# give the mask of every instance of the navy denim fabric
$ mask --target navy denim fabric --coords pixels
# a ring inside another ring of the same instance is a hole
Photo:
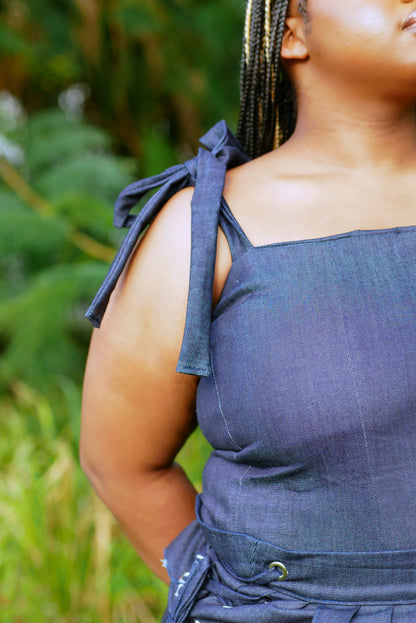
[[[88,315],[98,325],[115,282],[140,233],[174,192],[187,185],[196,185],[192,206],[192,256],[187,318],[178,371],[201,375],[196,397],[199,425],[214,449],[203,472],[203,492],[197,500],[197,518],[166,550],[166,565],[172,581],[164,623],[192,621],[219,623],[415,623],[416,617],[416,226],[352,232],[320,238],[253,247],[222,197],[225,170],[248,160],[223,122],[204,137],[205,149],[188,164],[127,188],[117,204],[117,224],[131,224],[131,230]],[[212,314],[212,285],[218,224],[228,238],[234,262],[219,302]],[[137,217],[131,219],[127,212],[144,192],[161,184],[162,188]]]

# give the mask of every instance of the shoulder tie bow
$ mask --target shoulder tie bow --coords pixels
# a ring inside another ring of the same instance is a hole
[[[191,207],[191,230],[192,236],[190,277],[186,320],[183,341],[177,367],[178,372],[206,376],[210,375],[209,340],[209,330],[211,319],[212,297],[219,216],[226,171],[249,160],[247,156],[225,122],[221,120],[199,140],[206,149],[200,148],[197,156],[183,164],[174,166],[158,175],[132,183],[121,192],[115,204],[114,225],[121,228],[126,226],[129,230],[113,262],[86,315],[95,327],[99,327],[111,294],[141,234],[154,219],[163,206],[171,197],[184,188],[195,186]],[[159,188],[136,217],[130,213],[132,209],[147,192]]]

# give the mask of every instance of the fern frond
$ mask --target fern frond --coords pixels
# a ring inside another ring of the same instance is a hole
[[[0,333],[5,337],[6,345],[0,364],[0,379],[4,382],[8,382],[15,377],[22,377],[37,387],[45,388],[52,381],[54,372],[71,376],[79,380],[82,374],[86,343],[90,332],[89,323],[83,318],[82,314],[105,275],[106,267],[101,263],[89,262],[79,264],[54,266],[44,270],[33,279],[29,287],[12,299],[0,302]],[[74,330],[84,332],[84,342],[77,343],[73,335]]]
[[[108,134],[96,127],[89,125],[78,119],[71,119],[62,112],[54,110],[35,114],[29,120],[27,126],[26,159],[26,163],[33,176],[44,169],[52,166],[57,163],[65,161],[79,154],[103,152],[109,150],[110,142]]]

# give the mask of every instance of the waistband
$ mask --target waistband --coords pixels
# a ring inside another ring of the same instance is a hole
[[[416,550],[364,552],[311,552],[291,551],[242,533],[229,532],[207,525],[201,518],[201,501],[198,497],[196,507],[197,519],[206,539],[226,569],[247,585],[266,584],[278,592],[296,596],[309,601],[351,603],[385,604],[416,603]]]

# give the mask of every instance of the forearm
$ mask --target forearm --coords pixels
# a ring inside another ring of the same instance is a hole
[[[89,473],[88,476],[97,493],[116,518],[122,529],[142,559],[157,576],[167,583],[169,582],[168,574],[161,564],[164,549],[195,517],[195,490],[180,466],[175,464],[170,467],[138,474],[102,475]]]

